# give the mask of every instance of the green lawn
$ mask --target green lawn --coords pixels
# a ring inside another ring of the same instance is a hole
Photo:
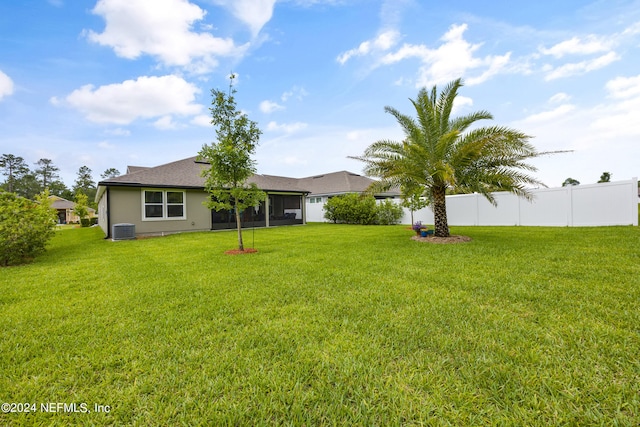
[[[47,252],[30,265],[0,269],[0,402],[36,403],[36,414],[0,413],[0,425],[309,425],[540,425],[612,425],[637,426],[640,421],[640,231],[639,227],[571,228],[453,227],[452,232],[474,238],[469,244],[439,245],[414,242],[405,226],[312,225],[255,230],[257,254],[232,256],[222,253],[236,246],[235,232],[195,233],[132,241],[106,242],[98,228],[59,230]],[[64,411],[64,403],[92,413],[43,413],[43,406]],[[94,412],[95,404],[109,406],[109,412]],[[247,231],[244,240],[250,248],[253,234]]]

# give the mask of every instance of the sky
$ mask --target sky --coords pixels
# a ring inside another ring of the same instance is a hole
[[[259,173],[295,177],[303,177],[344,170],[362,174],[363,164],[347,157],[361,155],[369,144],[382,139],[403,140],[402,130],[384,107],[389,105],[408,115],[415,112],[410,101],[422,87],[441,87],[458,78],[464,79],[453,114],[487,110],[495,119],[479,123],[512,127],[532,136],[531,142],[539,151],[572,150],[566,153],[542,157],[531,161],[539,170],[533,175],[550,187],[558,187],[569,176],[585,184],[596,183],[603,171],[610,172],[613,181],[640,176],[640,0],[575,0],[523,2],[510,1],[341,0],[26,0],[0,2],[0,153],[22,156],[32,168],[40,158],[49,158],[60,170],[60,177],[71,188],[81,166],[89,166],[96,182],[108,167],[124,173],[128,165],[155,166],[196,155],[203,145],[215,141],[210,113],[212,89],[227,90],[231,73],[236,74],[237,106],[263,130],[255,156]]]

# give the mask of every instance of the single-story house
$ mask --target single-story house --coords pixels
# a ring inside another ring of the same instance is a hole
[[[373,179],[350,172],[346,171],[341,171],[337,172],[329,173],[299,179],[300,186],[310,191],[306,200],[306,213],[307,221],[312,222],[320,222],[325,221],[323,208],[328,199],[335,196],[350,193],[362,193],[366,192],[371,184],[375,182]],[[399,197],[400,192],[393,190],[388,192],[375,194],[376,199],[382,199]]]
[[[202,170],[209,167],[208,163],[199,161],[195,156],[155,167],[143,167],[129,166],[125,175],[98,182],[97,195],[99,224],[107,237],[112,237],[112,226],[116,224],[133,224],[136,235],[158,235],[170,233],[236,228],[235,217],[232,211],[213,211],[202,205],[210,195],[204,189],[205,180],[201,175]],[[267,193],[267,199],[259,205],[258,210],[250,209],[244,211],[242,221],[245,227],[267,227],[281,225],[306,224],[305,200],[309,191],[303,188],[299,179],[277,176],[256,174],[248,180]]]
[[[80,223],[80,219],[73,211],[76,205],[74,202],[68,200],[58,196],[52,195],[47,198],[51,201],[51,207],[57,210],[57,220],[58,224]],[[88,207],[89,218],[93,218],[96,217],[96,211],[92,208]]]

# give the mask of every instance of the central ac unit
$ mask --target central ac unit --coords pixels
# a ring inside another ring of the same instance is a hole
[[[135,224],[120,223],[122,224],[114,224],[112,228],[112,240],[116,241],[117,240],[123,240],[134,239],[136,238],[135,233]]]

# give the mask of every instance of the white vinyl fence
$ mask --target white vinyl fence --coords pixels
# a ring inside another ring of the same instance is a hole
[[[479,194],[455,195],[447,196],[447,213],[449,225],[542,226],[591,226],[638,225],[638,196],[637,177],[630,180],[595,184],[533,190],[534,199],[530,201],[506,192],[494,193],[498,206],[494,206]],[[421,221],[425,224],[433,224],[433,212],[429,207],[413,213],[414,221]],[[401,222],[407,224],[411,223],[411,214],[406,208]]]

